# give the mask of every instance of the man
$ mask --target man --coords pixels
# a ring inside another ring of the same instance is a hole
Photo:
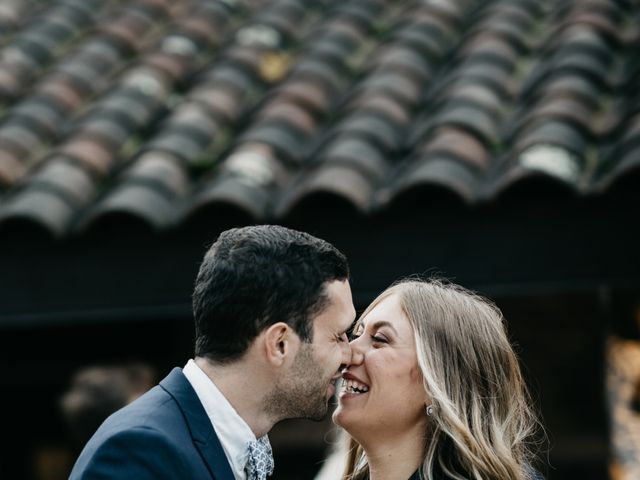
[[[271,450],[266,435],[275,423],[286,418],[300,417],[319,419],[325,415],[341,370],[350,363],[351,354],[346,334],[355,317],[348,279],[349,273],[345,257],[330,244],[307,234],[277,226],[255,226],[225,231],[207,252],[197,277],[193,298],[196,335],[194,360],[189,360],[183,370],[176,368],[156,387],[107,419],[88,443],[74,466],[70,479],[168,479],[263,480],[272,470]]]

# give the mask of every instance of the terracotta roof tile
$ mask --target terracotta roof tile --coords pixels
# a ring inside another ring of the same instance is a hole
[[[476,171],[467,164],[459,161],[452,157],[445,154],[430,153],[418,156],[407,168],[399,173],[388,186],[379,190],[376,199],[381,208],[390,208],[404,202],[409,206],[412,202],[411,197],[427,196],[432,198],[439,197],[447,197],[455,196],[465,203],[472,203],[478,200],[480,184],[480,178]]]
[[[19,155],[6,149],[0,149],[0,186],[3,190],[14,183],[26,173],[26,167],[20,160]]]
[[[6,200],[0,213],[0,227],[9,228],[12,224],[19,225],[26,223],[34,224],[55,236],[61,236],[67,233],[67,227],[74,215],[74,206],[65,195],[54,189],[33,186],[17,192],[10,198]]]
[[[597,196],[636,186],[640,177],[639,12],[638,2],[505,0],[444,0],[393,2],[378,0],[135,0],[66,0],[52,4],[10,0],[0,5],[0,227],[28,221],[55,235],[66,236],[125,217],[154,229],[170,229],[223,218],[267,222],[301,214],[311,205],[347,205],[357,214],[370,215],[414,202],[472,205],[501,201],[511,194]]]
[[[334,162],[319,167],[309,172],[298,184],[291,187],[279,202],[276,209],[276,214],[280,217],[294,217],[299,209],[304,209],[305,205],[319,200],[321,204],[325,202],[324,197],[333,197],[354,208],[360,213],[365,214],[369,212],[373,195],[375,191],[375,185],[367,175],[355,165],[347,163]]]
[[[153,182],[128,182],[119,185],[103,200],[95,207],[78,223],[76,228],[81,231],[92,228],[96,228],[102,223],[112,221],[120,224],[124,217],[132,217],[137,220],[141,220],[153,229],[159,229],[169,227],[176,216],[177,207],[174,197],[166,195],[166,191]]]
[[[480,172],[488,170],[491,158],[489,149],[477,137],[461,128],[451,127],[441,127],[433,131],[435,132],[421,145],[417,146],[417,150],[423,158],[431,156],[445,157],[451,157],[472,167]]]
[[[267,221],[273,204],[273,195],[274,191],[286,185],[290,178],[290,171],[280,162],[274,149],[263,143],[244,143],[236,149],[225,161],[214,175],[204,179],[187,203],[184,213],[186,220],[198,217],[208,217],[207,212],[214,212],[219,213],[221,209],[230,209],[237,216],[236,209],[253,222],[262,222]]]
[[[57,157],[49,160],[42,168],[35,172],[28,184],[33,187],[45,185],[65,193],[68,197],[73,199],[74,204],[82,204],[87,202],[93,197],[96,186],[94,177],[80,165],[69,161],[63,157]]]

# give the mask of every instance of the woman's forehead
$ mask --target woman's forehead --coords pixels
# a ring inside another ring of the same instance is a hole
[[[360,317],[355,323],[355,327],[364,327],[382,322],[401,328],[405,325],[409,328],[411,327],[402,306],[400,297],[396,294],[392,294],[380,299],[371,309]]]

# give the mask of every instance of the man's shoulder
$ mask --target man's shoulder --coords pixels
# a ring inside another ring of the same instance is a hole
[[[85,447],[86,450],[93,450],[98,448],[104,443],[115,437],[126,436],[130,438],[139,435],[143,436],[151,432],[158,436],[163,436],[170,440],[188,434],[184,419],[176,402],[162,387],[158,385],[128,405],[109,416],[98,429]]]
[[[107,418],[98,431],[102,432],[106,431],[115,432],[138,427],[155,429],[159,431],[168,430],[173,433],[175,429],[185,425],[185,418],[180,406],[174,395],[178,389],[190,388],[180,369],[174,369],[164,380],[128,405],[117,411]],[[172,381],[171,387],[167,388],[167,380]]]
[[[162,382],[126,406],[109,416],[101,425],[87,444],[85,450],[95,449],[113,437],[124,435],[128,436],[143,435],[149,432],[154,432],[158,435],[177,441],[184,441],[181,437],[189,435],[189,430],[179,404],[170,392],[162,386]]]
[[[171,471],[170,464],[175,468],[183,468],[183,463],[195,454],[194,448],[189,429],[176,399],[159,384],[130,404],[119,410],[106,419],[86,445],[77,461],[72,478],[83,478],[85,472],[103,469],[110,472],[111,478],[120,478],[112,471],[114,462],[120,464],[122,468],[132,469],[144,467],[151,472],[158,464]]]
[[[152,428],[156,427],[160,429],[172,425],[171,419],[182,420],[182,416],[178,405],[174,398],[165,390],[159,385],[156,386],[128,405],[117,411],[109,417],[107,419],[100,428],[105,428],[118,431],[119,430],[137,427],[146,428]]]
[[[115,429],[107,429],[99,430],[89,442],[78,459],[70,476],[71,480],[90,478],[118,479],[133,478],[141,480],[183,478],[188,470],[189,455],[185,455],[183,448],[173,437],[166,432],[147,426],[131,425]]]

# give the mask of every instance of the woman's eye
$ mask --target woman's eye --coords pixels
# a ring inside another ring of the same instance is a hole
[[[371,337],[374,342],[381,343],[388,343],[388,340],[384,337],[376,335],[371,335]]]

